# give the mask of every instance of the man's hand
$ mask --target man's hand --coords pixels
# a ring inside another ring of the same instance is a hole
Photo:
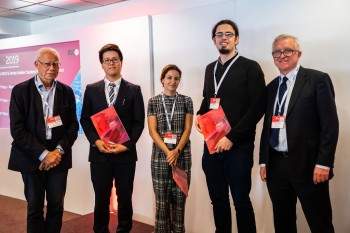
[[[111,144],[107,145],[109,146],[109,151],[110,149],[111,153],[117,154],[127,151],[128,149],[127,147],[121,144]]]
[[[44,170],[48,171],[50,169],[55,167],[59,164],[61,160],[61,155],[56,148],[54,151],[50,151],[42,161],[40,165],[39,166],[39,170]]]
[[[314,168],[314,173],[313,178],[314,184],[316,184],[327,181],[329,178],[329,170],[317,167]]]
[[[233,144],[226,136],[222,138],[221,138],[217,144],[215,148],[217,152],[218,153],[219,153],[230,150],[232,148]]]
[[[195,126],[199,133],[202,133],[202,131],[200,127],[198,121],[198,117],[199,119],[200,115],[197,115],[195,118]]]
[[[95,144],[99,151],[103,153],[114,153],[111,151],[111,147],[102,140],[99,139],[95,141]]]
[[[266,180],[266,167],[264,166],[262,167],[260,167],[260,176],[262,181],[265,182]]]

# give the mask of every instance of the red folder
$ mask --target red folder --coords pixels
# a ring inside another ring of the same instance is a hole
[[[229,133],[231,129],[231,127],[221,106],[220,105],[218,109],[214,109],[199,117],[198,120],[199,125],[201,129],[210,154],[212,154],[216,152],[215,148],[217,144],[220,139],[227,135],[228,131]]]
[[[90,117],[94,126],[97,131],[97,132],[101,139],[107,143],[112,144],[121,144],[129,140],[131,140],[130,139],[118,115],[113,106],[111,106],[97,113]]]
[[[172,168],[173,178],[176,183],[179,187],[184,193],[187,197],[188,195],[188,177],[186,171],[185,171],[180,167],[177,165],[173,165]]]

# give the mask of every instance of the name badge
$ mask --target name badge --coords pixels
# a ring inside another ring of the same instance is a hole
[[[218,109],[220,104],[220,98],[211,98],[210,100],[210,104],[209,108],[212,109]]]
[[[63,125],[62,121],[59,115],[58,116],[54,116],[49,118],[47,118],[47,124],[50,129],[53,128]]]
[[[177,135],[169,132],[166,132],[164,136],[164,142],[170,144],[176,144],[177,139]]]
[[[281,129],[284,128],[285,121],[285,117],[283,116],[272,116],[272,121],[271,128],[277,128]]]

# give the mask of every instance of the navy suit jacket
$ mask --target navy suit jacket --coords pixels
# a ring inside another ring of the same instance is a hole
[[[339,125],[336,108],[334,89],[330,78],[328,74],[315,70],[300,67],[291,95],[286,115],[286,126],[289,163],[293,177],[290,178],[300,181],[312,181],[314,168],[316,164],[326,166],[333,168],[338,137],[339,129]],[[271,124],[275,100],[279,84],[279,77],[276,77],[267,87],[267,104],[260,144],[260,163],[266,164],[267,174],[267,180],[269,177],[269,144]],[[331,169],[330,178],[334,175]]]
[[[90,118],[93,115],[107,108],[108,106],[105,93],[105,83],[103,79],[95,83],[87,85],[84,96],[84,98],[81,118],[80,122],[83,128],[85,134],[90,144],[89,161],[91,162],[102,163],[107,161],[107,156],[116,156],[116,161],[122,163],[137,161],[136,143],[141,135],[144,127],[145,115],[143,98],[140,86],[131,83],[123,79],[121,81],[116,101],[115,100],[114,107],[120,118],[130,138],[130,140],[122,144],[128,148],[128,150],[117,155],[111,155],[100,152],[94,142],[100,138]]]
[[[51,151],[55,149],[57,145],[61,145],[64,151],[60,164],[51,170],[67,170],[72,167],[72,146],[77,137],[79,125],[76,115],[76,108],[75,97],[73,91],[69,86],[57,81],[55,95],[54,99],[53,116],[60,115],[63,125],[52,129],[52,138],[49,145],[46,140],[46,134],[45,123],[42,104],[42,100],[35,84],[34,78],[30,79],[17,85],[12,89],[10,104],[10,129],[13,139],[8,168],[12,170],[23,172],[29,172],[33,171],[39,167],[40,163],[39,157],[45,149]]]

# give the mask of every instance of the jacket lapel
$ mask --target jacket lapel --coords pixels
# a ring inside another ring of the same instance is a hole
[[[61,105],[60,101],[62,98],[61,99],[62,91],[62,87],[59,82],[56,82],[55,96],[54,99],[53,116],[59,115],[60,109],[59,109]]]
[[[279,85],[279,76],[273,80],[271,84],[271,90],[268,97],[268,103],[270,103],[270,105],[268,105],[267,113],[270,114],[268,118],[269,119],[273,119],[271,118],[274,113],[274,107],[276,98]]]
[[[42,119],[44,119],[43,108],[42,103],[42,99],[40,94],[35,84],[34,78],[33,78],[30,84],[30,89],[31,89],[33,94],[33,98],[35,105],[37,113],[37,116],[41,118]],[[44,121],[43,122],[44,124]]]
[[[115,106],[117,106],[121,104],[124,104],[125,98],[126,94],[127,95],[129,87],[129,83],[125,80],[122,78],[118,93],[116,101]]]
[[[300,93],[303,88],[304,85],[306,81],[305,75],[306,75],[305,71],[303,67],[300,67],[300,68],[297,75],[293,89],[293,91],[292,91],[289,103],[287,113],[286,115],[288,116],[288,115],[292,109],[295,103],[298,98]]]
[[[96,100],[100,101],[102,98],[103,102],[101,102],[104,106],[104,108],[107,108],[108,107],[108,103],[106,98],[105,89],[105,83],[104,79],[100,81],[97,84],[97,92],[95,98],[96,96]]]

